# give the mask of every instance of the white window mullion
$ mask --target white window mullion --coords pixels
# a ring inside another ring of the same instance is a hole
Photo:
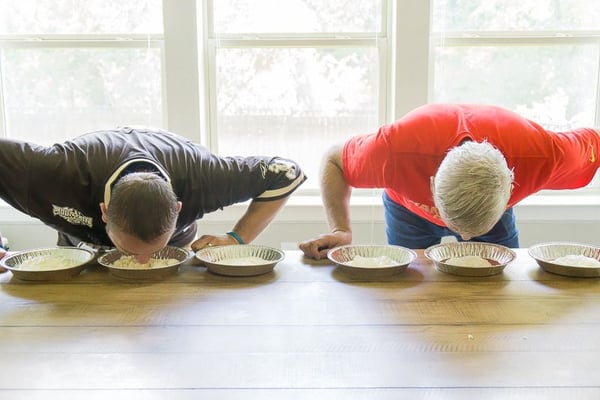
[[[392,58],[389,49],[390,40],[386,39],[378,39],[379,69],[379,108],[378,125],[382,125],[388,122],[391,110],[391,102],[389,101],[393,92],[393,81],[390,70],[392,70],[390,61]]]
[[[428,102],[429,94],[429,57],[430,11],[430,0],[405,0],[396,4],[395,13],[396,22],[395,29],[395,75],[394,111],[393,119],[397,119],[411,110]]]
[[[214,58],[214,53],[210,48],[210,37],[209,33],[212,32],[211,23],[211,19],[208,14],[209,8],[209,1],[205,0],[197,2],[196,19],[196,25],[198,46],[198,51],[197,55],[198,59],[199,89],[199,116],[200,126],[202,130],[200,137],[200,142],[212,150],[211,144],[215,141],[210,137],[216,131],[211,128],[212,118],[211,105],[211,92],[214,81],[214,76],[212,72],[212,65]]]
[[[598,58],[597,62],[598,67],[599,75],[596,82],[596,102],[595,121],[595,125],[596,129],[600,131],[600,37],[597,41],[597,45],[599,49],[598,54]],[[596,186],[600,186],[600,173],[596,173]]]
[[[208,59],[207,80],[205,86],[207,91],[206,95],[207,99],[207,121],[206,125],[208,129],[208,134],[206,136],[207,145],[213,152],[218,152],[218,119],[217,98],[216,93],[217,89],[216,76],[216,58],[217,44],[215,40],[209,40],[207,48]]]
[[[4,98],[4,85],[5,73],[3,69],[2,57],[2,53],[3,49],[0,48],[0,138],[6,137],[6,120]]]
[[[165,64],[166,97],[164,97],[167,113],[167,128],[171,131],[196,141],[200,140],[201,130],[198,55],[196,16],[196,0],[180,0],[178,1],[163,1],[163,11],[165,52],[164,56]]]

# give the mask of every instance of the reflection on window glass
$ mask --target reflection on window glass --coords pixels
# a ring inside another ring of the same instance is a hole
[[[379,32],[381,16],[381,0],[276,0],[213,0],[215,33],[282,33],[286,32],[297,33],[330,32]]]
[[[218,49],[217,60],[217,93],[219,153],[232,155],[267,154],[285,155],[299,161],[312,177],[316,178],[322,152],[332,144],[341,142],[350,135],[372,131],[377,126],[378,82],[378,59],[376,48],[334,48],[226,49]],[[313,178],[312,183],[316,188],[318,180]]]
[[[163,33],[162,16],[162,0],[156,0],[50,0],[0,0],[0,34],[89,34],[108,33]]]
[[[44,144],[48,144],[81,134],[87,131],[126,125],[141,125],[162,126],[160,50],[156,49],[124,49],[19,49],[5,50],[0,61],[2,68],[5,107],[7,131],[9,136]]]
[[[454,102],[485,103],[503,106],[535,120],[549,129],[558,130],[584,126],[594,126],[596,94],[599,76],[598,61],[600,54],[596,45],[564,45],[562,46],[511,46],[489,47],[484,46],[438,47],[435,51],[435,64],[434,97],[436,102]]]
[[[434,31],[452,31],[535,30],[596,30],[600,28],[600,1],[580,0],[497,0],[475,1],[453,0],[433,0],[433,18],[432,23]]]

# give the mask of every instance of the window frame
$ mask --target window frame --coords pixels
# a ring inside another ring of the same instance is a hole
[[[380,64],[379,117],[380,124],[392,122],[412,109],[428,102],[432,98],[434,66],[431,61],[435,47],[443,41],[446,46],[476,45],[596,43],[600,47],[600,31],[588,31],[516,32],[512,31],[460,32],[433,32],[431,28],[432,0],[382,0],[381,30],[376,40],[363,34],[347,34],[333,38],[329,35],[288,35],[282,39],[278,35],[263,34],[252,37],[241,35],[213,35],[212,21],[208,12],[214,0],[180,0],[173,2],[163,1],[164,34],[147,35],[140,34],[88,35],[0,35],[0,48],[86,47],[160,47],[163,75],[162,85],[165,128],[195,141],[199,141],[218,153],[217,142],[215,91],[215,59],[217,46],[228,47],[278,46],[283,47],[347,45],[357,46],[372,45],[375,40],[378,48]],[[596,89],[596,130],[600,125],[600,79]],[[0,125],[0,137],[6,136],[5,118]],[[315,195],[315,192],[299,188],[298,195]],[[0,90],[0,115],[4,115],[4,104]],[[589,189],[568,191],[569,196],[591,190]],[[594,189],[600,192],[600,180],[597,176]]]
[[[151,38],[164,41],[163,60],[163,106],[167,110],[164,116],[165,128],[195,141],[206,142],[210,128],[209,118],[208,49],[205,38],[207,0],[183,0],[171,1],[163,0],[164,31],[162,36]],[[428,102],[430,95],[430,83],[432,79],[430,21],[431,0],[403,0],[399,8],[399,0],[388,0],[387,24],[394,29],[389,30],[388,44],[390,48],[386,93],[389,97],[387,120],[397,119],[412,109]],[[536,194],[529,197],[514,208],[519,223],[546,226],[564,222],[586,227],[600,223],[600,190],[578,190]],[[290,199],[273,224],[284,232],[290,232],[288,240],[293,240],[295,232],[309,231],[303,239],[321,230],[327,230],[325,213],[318,193],[304,192],[300,188]],[[374,241],[374,235],[383,233],[383,213],[380,195],[374,191],[367,191],[364,196],[357,196],[359,190],[354,190],[351,202],[352,221],[356,235],[355,240],[360,240],[361,231],[365,240]],[[247,205],[243,203],[233,205],[219,212],[205,215],[201,221],[207,230],[228,227],[245,212]],[[19,212],[0,200],[0,222],[15,231],[41,225],[38,221]],[[7,37],[0,37],[0,46],[7,46]],[[3,120],[0,124],[0,137],[4,136]],[[52,230],[40,226],[41,231],[51,234]],[[180,72],[182,65],[185,69],[186,80]],[[457,38],[452,40],[472,40],[476,38]],[[0,113],[4,103],[0,97]],[[146,45],[147,37],[139,38]]]
[[[432,29],[430,33],[430,49],[432,56],[437,46],[451,47],[466,46],[472,47],[479,46],[503,46],[507,45],[518,46],[536,45],[541,46],[557,46],[579,44],[591,44],[597,46],[599,56],[597,62],[598,70],[600,74],[600,29],[575,31],[569,30],[545,31],[474,31],[470,30],[460,31],[438,32]],[[528,203],[535,203],[536,196],[550,196],[554,198],[561,197],[572,201],[574,197],[590,195],[597,196],[600,192],[600,170],[587,187],[570,190],[543,190],[531,197],[535,200]],[[600,75],[596,82],[596,90],[594,126],[590,126],[600,132]],[[434,63],[429,64],[429,83],[433,82],[434,76]],[[428,99],[434,98],[432,83],[428,90]],[[427,0],[431,3],[436,0]],[[541,202],[546,202],[542,198]]]
[[[218,152],[218,137],[216,91],[216,59],[218,49],[228,49],[279,48],[368,47],[377,49],[379,66],[378,109],[377,121],[379,125],[388,121],[391,111],[390,92],[392,72],[390,57],[392,53],[389,28],[391,20],[388,10],[393,1],[387,0],[382,0],[380,31],[374,34],[370,33],[353,33],[349,32],[327,33],[295,34],[285,33],[227,34],[215,33],[211,8],[213,3],[219,0],[203,0],[203,42],[205,59],[203,63],[205,76],[203,80],[206,88],[205,95],[204,126],[206,134],[204,138],[205,142],[212,151]],[[312,189],[300,188],[297,192],[312,195],[318,194]]]
[[[553,31],[549,32],[537,31],[530,31],[526,32],[520,31],[495,31],[475,32],[471,31],[442,33],[436,32],[431,32],[431,47],[433,52],[436,46],[467,46],[471,47],[478,46],[502,46],[506,45],[521,46],[537,45],[544,46],[556,46],[578,44],[589,44],[596,45],[600,50],[600,30],[596,31]],[[594,127],[600,127],[600,77],[596,85],[596,103],[594,123]],[[433,98],[432,88],[431,87],[428,98]],[[431,79],[433,79],[434,72],[431,64]],[[600,55],[598,61],[600,72]]]
[[[164,68],[164,56],[165,50],[164,42],[161,35],[143,35],[137,34],[125,35],[121,34],[117,35],[104,35],[61,34],[43,35],[38,34],[26,35],[21,34],[19,35],[0,35],[0,51],[7,49],[97,49],[101,48],[122,49],[126,48],[135,49],[145,49],[150,48],[159,50],[162,62]],[[3,81],[0,76],[0,137],[8,137],[6,122],[5,105]],[[164,79],[163,80],[161,89],[164,99],[166,89]],[[167,115],[165,106],[163,103],[163,116]]]

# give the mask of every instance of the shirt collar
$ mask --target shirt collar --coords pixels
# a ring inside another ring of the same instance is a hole
[[[135,170],[127,172],[127,168],[132,166],[134,164],[147,165],[151,169],[158,174],[169,183],[171,183],[171,179],[165,170],[159,165],[153,161],[146,159],[141,159],[133,159],[126,162],[119,166],[108,179],[105,185],[104,194],[104,202],[107,208],[111,198],[112,188],[117,181],[128,173],[135,172]]]

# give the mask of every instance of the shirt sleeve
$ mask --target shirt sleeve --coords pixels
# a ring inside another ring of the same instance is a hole
[[[569,132],[552,134],[554,146],[554,167],[548,181],[545,184],[545,189],[571,189],[583,187],[590,183],[594,176],[600,166],[600,160],[597,155],[600,151],[600,134],[594,130],[589,128],[582,128]]]
[[[269,159],[259,158],[258,160],[246,159],[256,169],[260,172],[260,176],[265,184],[262,192],[252,198],[257,201],[262,201],[277,200],[288,196],[298,188],[307,178],[297,163],[291,160],[277,157]]]
[[[0,198],[13,207],[22,212],[28,213],[28,202],[30,183],[31,160],[35,155],[37,150],[42,148],[20,141],[11,139],[0,139]]]
[[[202,213],[211,212],[236,203],[244,202],[248,200],[261,201],[274,201],[288,196],[298,188],[307,178],[299,165],[295,162],[286,158],[253,156],[245,157],[222,157],[212,154],[204,160],[201,166],[195,169],[196,178],[181,182],[176,191],[183,196],[184,204],[186,199],[200,209]]]
[[[348,140],[343,147],[342,160],[343,164],[344,176],[348,184],[357,188],[386,188],[385,179],[386,164],[390,162],[388,140],[383,128],[381,128],[378,133],[356,136]]]

